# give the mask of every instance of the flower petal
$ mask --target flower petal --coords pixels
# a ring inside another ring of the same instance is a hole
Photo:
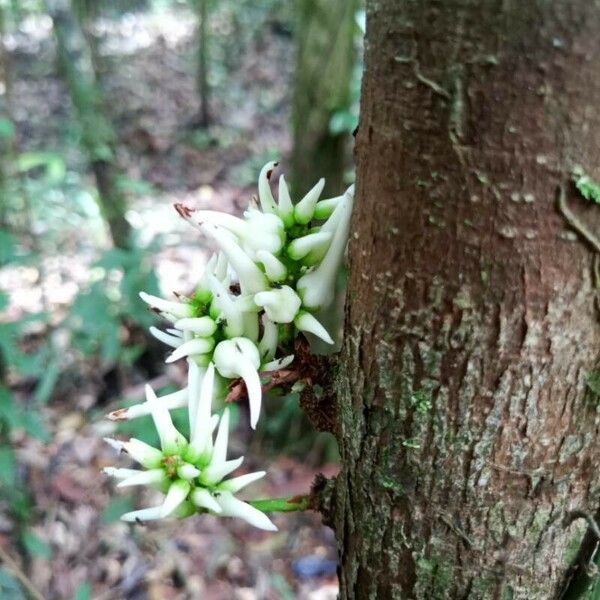
[[[208,337],[213,335],[217,328],[215,321],[208,316],[203,316],[201,317],[180,319],[174,323],[175,327],[182,330],[191,332],[199,335],[202,337]]]
[[[185,480],[190,481],[196,478],[200,475],[201,471],[193,465],[189,463],[184,463],[177,468],[177,473],[179,477]]]
[[[139,295],[141,299],[152,307],[162,312],[168,313],[180,318],[192,316],[192,307],[187,303],[168,301],[163,299],[146,293],[142,291]]]
[[[329,344],[334,344],[334,341],[321,323],[311,314],[302,310],[294,321],[295,326],[301,331],[310,332]]]
[[[302,303],[300,298],[290,286],[284,285],[277,289],[257,293],[254,297],[255,304],[263,307],[269,319],[275,323],[289,323],[293,321],[300,308]]]
[[[147,401],[150,405],[151,416],[160,439],[161,447],[164,453],[171,454],[176,453],[187,445],[185,438],[175,427],[170,414],[168,410],[165,406],[156,396],[150,385],[146,384],[145,388]]]
[[[162,484],[167,480],[163,469],[158,468],[156,469],[152,469],[145,471],[140,471],[121,481],[116,487],[127,487],[141,485],[153,486]]]
[[[294,207],[294,215],[296,222],[303,224],[308,224],[313,217],[316,204],[323,189],[326,181],[322,178],[315,185]]]
[[[243,463],[244,458],[243,456],[236,459],[230,460],[223,463],[213,465],[212,463],[204,469],[200,477],[200,481],[211,486],[219,483],[222,479],[235,470]]]
[[[212,512],[219,514],[223,511],[220,506],[212,495],[207,489],[201,488],[196,488],[191,494],[191,500],[196,506],[200,508],[204,508]]]
[[[272,522],[264,513],[253,507],[249,504],[238,499],[229,492],[223,492],[217,497],[217,501],[222,509],[221,516],[226,516],[237,517],[258,528],[269,531],[277,531],[277,527]]]
[[[339,204],[344,197],[344,194],[336,197],[321,200],[316,204],[314,213],[313,218],[318,220],[322,220],[327,219],[331,216],[335,209]]]
[[[252,260],[232,238],[223,234],[223,229],[208,223],[206,223],[201,226],[202,231],[217,243],[228,259],[238,276],[243,293],[254,293],[268,288],[268,283],[264,275]]]
[[[320,231],[315,233],[311,233],[294,240],[289,244],[287,250],[288,256],[294,260],[300,260],[307,256],[310,252],[322,252],[324,255],[329,245],[333,235],[329,232]]]
[[[198,407],[195,416],[195,420],[190,423],[191,437],[191,445],[193,454],[198,456],[212,449],[212,437],[213,425],[211,417],[212,405],[212,401],[214,393],[214,365],[211,361],[203,378],[199,394]]]
[[[263,361],[269,361],[274,357],[277,349],[278,339],[278,330],[277,325],[270,320],[266,315],[262,315],[263,335],[258,345],[259,352]]]
[[[136,461],[146,468],[149,469],[157,468],[161,463],[163,456],[161,451],[136,438],[132,438],[126,442],[109,438],[104,438],[104,440],[117,450],[126,452]]]
[[[279,177],[278,200],[278,214],[287,227],[293,225],[294,221],[294,208],[291,199],[288,186],[286,182],[283,174]]]
[[[261,372],[269,372],[278,370],[283,369],[290,365],[294,359],[294,355],[290,355],[268,362],[260,367]]]
[[[108,414],[107,418],[114,421],[129,420],[139,417],[146,416],[151,414],[150,405],[146,402],[115,410]],[[160,402],[163,403],[167,410],[171,410],[185,406],[188,402],[188,388],[183,389],[166,395],[159,398]]]
[[[236,477],[232,479],[222,482],[219,486],[219,490],[231,492],[233,495],[248,485],[260,479],[266,475],[266,471],[258,471]]]
[[[149,331],[153,337],[154,337],[165,344],[173,348],[176,348],[181,345],[183,341],[181,337],[178,337],[174,335],[171,335],[153,326],[149,327]]]
[[[126,513],[121,516],[121,520],[129,522],[133,522],[155,520],[162,518],[162,506],[157,506],[138,510]]]
[[[277,208],[270,187],[269,181],[273,170],[279,163],[275,161],[271,161],[264,165],[260,172],[258,182],[258,187],[259,199],[262,210],[266,213],[277,213]]]
[[[227,452],[229,433],[229,409],[225,408],[222,415],[214,444],[212,457],[211,461],[211,465],[217,465],[225,463],[227,459]]]
[[[171,353],[165,362],[170,363],[174,362],[184,357],[192,355],[198,355],[205,354],[214,348],[214,338],[194,338],[183,343]]]
[[[106,474],[116,479],[123,480],[134,475],[146,472],[141,470],[135,469],[110,467],[106,467],[101,470]]]
[[[162,506],[160,517],[164,518],[174,513],[177,509],[186,499],[191,487],[189,482],[182,480],[177,480],[170,485],[170,486]]]
[[[296,288],[305,306],[309,308],[323,308],[329,305],[333,299],[335,283],[338,271],[344,255],[352,210],[352,197],[347,192],[344,200],[335,211],[341,210],[341,215],[329,247],[324,257],[318,266],[301,277],[297,283]]]
[[[279,282],[284,281],[287,275],[287,269],[283,263],[275,256],[271,253],[265,250],[258,250],[256,253],[257,260],[263,264],[268,279],[273,282]]]

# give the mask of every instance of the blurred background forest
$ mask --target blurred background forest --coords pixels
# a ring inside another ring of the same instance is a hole
[[[190,292],[201,273],[209,247],[171,208],[174,202],[240,214],[255,191],[258,172],[266,160],[279,159],[297,198],[324,175],[329,192],[339,192],[352,181],[351,135],[357,124],[364,18],[360,0],[0,0],[0,599],[247,599],[336,598],[334,538],[316,515],[299,513],[274,517],[280,531],[274,535],[250,529],[241,522],[207,517],[135,527],[117,520],[123,512],[150,503],[147,493],[117,492],[100,469],[114,462],[114,452],[102,442],[103,435],[130,435],[149,440],[154,435],[149,418],[117,424],[103,418],[108,411],[140,401],[146,380],[163,393],[180,386],[185,374],[177,365],[164,365],[165,349],[146,333],[155,320],[137,297],[140,289],[152,293]],[[255,486],[255,498],[306,493],[316,472],[336,473],[336,442],[312,430],[299,411],[297,394],[269,399],[257,436],[250,436],[245,419],[238,419],[233,446],[247,456],[247,469],[267,468],[266,483]]]

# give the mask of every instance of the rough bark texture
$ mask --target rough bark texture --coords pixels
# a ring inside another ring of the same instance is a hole
[[[559,597],[588,522],[567,516],[573,510],[596,514],[600,484],[597,399],[586,388],[586,379],[597,368],[600,332],[592,273],[593,252],[566,224],[555,203],[562,185],[570,208],[600,235],[600,209],[580,199],[567,178],[576,163],[600,179],[600,2],[593,0],[474,0],[448,1],[368,0],[366,60],[357,148],[358,171],[357,198],[350,249],[351,270],[345,340],[338,377],[340,436],[343,469],[337,481],[335,526],[339,544],[341,599],[434,598],[546,600]]]
[[[346,162],[347,134],[331,134],[329,127],[331,117],[336,111],[350,108],[350,82],[354,58],[353,45],[355,22],[356,0],[301,0],[296,4],[297,16],[295,34],[297,50],[292,115],[294,143],[292,162],[292,191],[299,198],[314,184],[317,177],[326,177],[325,193],[338,194],[343,185],[342,179]]]

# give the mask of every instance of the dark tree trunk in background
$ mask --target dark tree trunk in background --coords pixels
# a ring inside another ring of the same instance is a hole
[[[346,162],[346,151],[348,134],[331,134],[329,127],[331,117],[336,111],[350,108],[350,83],[354,58],[353,46],[355,23],[356,0],[299,0],[296,5],[297,13],[295,32],[297,53],[292,112],[293,146],[292,165],[292,187],[296,197],[305,193],[319,177],[326,177],[325,194],[337,195],[343,186],[342,178]]]
[[[115,246],[125,248],[129,246],[130,227],[125,217],[127,206],[125,197],[118,185],[119,170],[116,160],[116,137],[111,124],[105,115],[101,92],[98,85],[90,48],[83,31],[72,10],[69,0],[46,0],[46,7],[52,19],[57,46],[58,57],[63,76],[68,87],[71,100],[76,110],[82,134],[82,144],[87,152],[96,181],[100,207],[108,226]]]
[[[209,0],[193,0],[194,7],[196,11],[198,23],[197,44],[197,51],[196,84],[200,102],[200,106],[197,118],[197,125],[205,128],[209,126],[211,121],[209,108],[210,92],[208,81],[208,6]]]
[[[340,440],[343,466],[336,488],[336,519],[342,599],[419,598],[546,600],[559,597],[582,568],[569,569],[588,524],[581,514],[596,515],[599,506],[600,464],[598,401],[586,388],[586,379],[597,369],[600,331],[592,270],[594,251],[569,229],[556,204],[562,186],[568,206],[600,236],[600,208],[582,200],[569,182],[569,172],[577,163],[600,180],[600,3],[596,0],[528,0],[440,2],[432,0],[370,0],[368,4],[366,58],[357,149],[358,170],[357,197],[350,247],[351,268],[345,340],[339,372]],[[588,534],[581,558],[598,544]],[[573,586],[561,597],[577,597]]]

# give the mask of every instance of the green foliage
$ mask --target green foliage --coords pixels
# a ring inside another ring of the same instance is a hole
[[[105,363],[120,361],[130,365],[142,351],[141,347],[132,346],[124,347],[122,341],[122,323],[133,323],[142,327],[149,327],[153,322],[152,317],[139,297],[139,290],[145,290],[153,294],[158,293],[158,284],[151,264],[148,259],[149,251],[135,248],[129,250],[113,249],[106,252],[94,265],[98,278],[90,287],[79,294],[73,304],[66,324],[72,335],[72,346],[86,356],[100,356]]]
[[[585,173],[581,167],[576,167],[573,172],[575,186],[586,200],[594,201],[596,204],[600,204],[600,185]]]
[[[27,597],[24,593],[19,581],[10,573],[5,569],[0,569],[0,598],[4,598],[12,600],[27,600]]]
[[[83,582],[85,583],[80,584],[78,588],[74,597],[74,600],[90,600],[92,591],[91,586],[88,582]]]
[[[422,415],[427,413],[431,408],[431,396],[429,392],[423,389],[414,391],[411,397],[411,404],[416,412]]]
[[[590,391],[593,397],[596,402],[600,401],[600,371],[591,371],[586,380],[586,386]]]
[[[21,536],[21,540],[25,548],[30,555],[50,560],[52,557],[52,548],[42,539],[30,530],[25,530]]]
[[[110,501],[103,511],[101,517],[101,521],[106,524],[108,524],[119,521],[121,515],[134,509],[134,499],[130,496],[115,496]]]

